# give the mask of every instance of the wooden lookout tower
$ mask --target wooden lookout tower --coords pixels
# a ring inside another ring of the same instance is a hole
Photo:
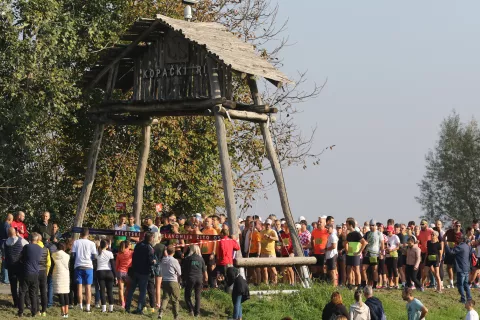
[[[104,128],[107,124],[142,126],[142,139],[136,176],[133,209],[137,224],[142,210],[144,181],[150,145],[151,124],[159,117],[174,116],[214,116],[223,184],[226,212],[232,227],[232,235],[239,234],[235,205],[233,179],[227,145],[225,117],[258,123],[260,127],[279,193],[283,212],[292,235],[292,240],[296,256],[303,257],[303,251],[296,232],[288,200],[281,167],[272,140],[268,124],[271,116],[276,110],[263,104],[255,78],[262,77],[277,86],[291,82],[288,78],[256,53],[252,45],[244,42],[217,23],[189,22],[158,15],[155,19],[139,19],[120,39],[131,43],[127,45],[117,45],[107,50],[103,58],[84,75],[88,89],[99,88],[105,91],[104,102],[89,111],[96,126],[88,160],[86,176],[76,210],[75,227],[82,226],[96,171],[96,163],[101,144]],[[237,73],[247,78],[253,101],[252,105],[233,101],[232,73]],[[133,93],[128,100],[112,101],[112,90],[117,89],[127,92],[133,88]]]

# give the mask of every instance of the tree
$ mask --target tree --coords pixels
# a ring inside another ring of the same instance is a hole
[[[9,189],[0,189],[0,211],[24,210],[28,213],[50,210],[54,219],[67,226],[71,225],[85,172],[86,157],[94,128],[85,111],[102,101],[102,92],[98,90],[86,94],[78,84],[86,70],[98,60],[103,51],[119,41],[119,37],[138,17],[153,17],[157,12],[177,18],[183,18],[183,6],[180,0],[144,1],[110,0],[83,1],[77,0],[13,0],[0,2],[0,187],[9,185]],[[144,201],[144,212],[153,211],[155,202],[161,201],[177,212],[189,213],[202,211],[212,213],[223,201],[214,126],[211,118],[161,119],[161,124],[152,131],[152,147],[146,179],[147,196]],[[111,212],[116,201],[132,202],[140,128],[111,126],[106,129],[98,162],[98,172],[86,217],[87,225],[106,226],[111,223]],[[262,55],[274,63],[280,63],[278,56],[285,41],[281,39],[274,51],[266,52],[261,46],[277,38],[285,25],[275,23],[278,7],[271,6],[269,0],[204,0],[197,6],[196,19],[202,21],[218,21],[240,37],[255,44]],[[273,127],[282,165],[305,165],[308,159],[317,164],[318,156],[310,151],[311,138],[304,138],[293,120],[294,104],[319,94],[318,86],[307,92],[300,88],[305,79],[303,73],[295,86],[265,96],[265,100],[280,109],[280,119]],[[236,177],[236,196],[247,209],[255,191],[263,187],[261,172],[267,168],[260,133],[253,125],[235,122],[228,126],[232,161]],[[238,76],[235,85],[235,97],[243,102],[250,99],[244,80]]]
[[[454,112],[443,121],[440,128],[440,136],[434,149],[429,151],[426,157],[426,172],[422,180],[418,185],[420,189],[420,194],[416,199],[420,204],[427,218],[431,220],[447,216],[465,222],[470,223],[472,219],[480,218],[480,132],[477,121],[473,119],[467,123],[462,123],[458,114]]]

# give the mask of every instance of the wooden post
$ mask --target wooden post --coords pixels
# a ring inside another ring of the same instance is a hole
[[[266,152],[272,168],[277,187],[279,194],[282,209],[285,219],[290,231],[294,253],[298,257],[304,257],[303,249],[295,227],[294,219],[290,207],[282,170],[271,136],[270,131],[268,127],[268,123],[259,123],[266,148]],[[255,78],[251,75],[248,76],[248,83],[254,104],[258,105],[262,105],[262,99],[259,92]],[[307,268],[303,265],[302,269],[303,281],[304,286],[309,287],[309,276]]]
[[[150,147],[151,129],[151,125],[144,125],[142,128],[142,141],[140,146],[140,150],[138,163],[136,173],[136,179],[134,193],[133,211],[135,218],[135,223],[140,226],[141,220],[140,222],[143,203],[143,194],[145,178],[146,168],[147,166]]]
[[[233,183],[233,179],[230,160],[228,150],[226,129],[224,121],[224,116],[218,112],[214,112],[218,148],[220,157],[220,161],[222,176],[225,201],[225,205],[227,216],[231,226],[231,235],[237,239],[240,232],[236,214],[234,190]],[[207,64],[209,75],[211,99],[221,98],[221,93],[218,76],[218,71],[216,68],[216,62],[211,58],[207,58]],[[241,255],[241,251],[237,251],[237,257]],[[218,108],[223,107],[219,103]]]
[[[74,227],[82,227],[87,206],[93,185],[95,179],[96,171],[96,165],[101,145],[103,134],[104,128],[104,124],[97,124],[95,128],[93,141],[90,149],[87,164],[87,168],[86,175],[78,203],[76,211],[76,216],[74,222]],[[75,234],[76,238],[78,238],[78,234]]]

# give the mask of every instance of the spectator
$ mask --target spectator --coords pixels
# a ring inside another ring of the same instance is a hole
[[[311,242],[311,234],[309,230],[307,228],[308,224],[306,220],[301,220],[300,224],[300,228],[299,237],[302,247],[304,251],[304,256],[307,257],[309,256],[309,250]]]
[[[470,269],[470,259],[472,252],[471,247],[467,244],[467,240],[466,236],[461,238],[460,243],[453,248],[450,248],[446,243],[445,245],[446,255],[454,256],[454,261],[455,269],[457,273],[457,287],[461,297],[460,302],[464,303],[467,301],[472,299],[469,285],[468,281]],[[464,296],[466,291],[466,297]]]
[[[421,251],[416,242],[416,236],[410,236],[407,241],[407,245],[408,247],[406,257],[407,255],[405,274],[406,272],[406,286],[409,287],[412,281],[416,288],[421,291],[424,291],[424,289],[419,281],[417,277],[418,269],[420,265],[421,257]]]
[[[54,293],[53,292],[53,280],[52,275],[53,271],[54,263],[53,259],[50,259],[51,260],[51,266],[48,273],[47,278],[47,290],[48,302],[47,306],[48,308],[52,307],[54,303],[53,298]],[[58,250],[57,247],[58,243],[55,239],[55,236],[53,236],[53,240],[49,243],[44,245],[49,249],[50,258],[52,257],[52,254]],[[55,231],[55,224],[53,224],[54,228]]]
[[[250,245],[251,231],[250,225],[253,220],[251,216],[247,216],[244,222],[243,221],[244,227],[240,234],[240,245],[243,257],[248,257]]]
[[[130,244],[129,241],[124,241],[120,244],[119,251],[117,254],[115,268],[117,275],[118,282],[119,300],[122,308],[125,308],[125,296],[124,292],[125,288],[125,285],[129,283],[128,273],[128,269],[132,266],[132,258],[133,252],[130,248]]]
[[[170,299],[171,299],[172,303],[174,319],[178,319],[179,309],[179,304],[180,288],[178,282],[178,277],[181,276],[181,268],[177,260],[173,256],[175,252],[175,249],[173,245],[169,245],[167,248],[167,256],[162,259],[161,267],[162,269],[162,284],[163,294],[160,308],[158,316],[158,319],[162,319],[164,313],[166,309]]]
[[[373,296],[373,288],[370,286],[366,286],[363,290],[364,295],[366,300],[365,299],[365,304],[369,307],[370,311],[370,316],[372,320],[384,320],[385,318],[385,314],[383,306],[381,301],[377,298]]]
[[[53,225],[49,220],[50,220],[50,212],[46,211],[42,213],[41,218],[35,226],[33,230],[33,231],[39,233],[42,238],[44,243],[46,243],[50,242],[53,238],[54,234]]]
[[[155,233],[159,232],[159,228],[154,224],[151,216],[146,216],[148,217],[145,217],[143,226],[147,229],[145,230],[149,232]]]
[[[12,221],[13,221],[13,215],[9,213],[0,228],[0,257],[3,257],[2,261],[1,270],[1,281],[5,284],[9,284],[8,275],[8,269],[6,269],[5,257],[4,244],[7,239],[9,238],[8,231],[10,229]]]
[[[161,294],[162,275],[161,262],[163,258],[166,254],[166,246],[162,243],[159,240],[153,247],[154,251],[155,259],[156,262],[154,266],[155,286],[155,292],[156,296],[157,308],[160,308]],[[161,236],[161,234],[158,235]]]
[[[465,319],[466,320],[479,320],[479,316],[475,309],[474,311],[475,302],[474,300],[470,300],[465,303],[465,307],[467,311],[467,313]]]
[[[242,307],[242,303],[249,299],[250,295],[249,291],[248,284],[244,278],[239,274],[239,269],[232,267],[227,268],[227,287],[229,287],[233,284],[232,294],[233,310],[233,319],[237,320],[241,320],[243,315]]]
[[[428,312],[428,310],[421,302],[421,301],[413,297],[413,292],[412,288],[405,288],[402,292],[402,297],[404,301],[407,301],[407,306],[406,304],[408,320],[420,320],[424,319]]]
[[[359,232],[355,230],[355,220],[349,218],[347,221],[347,228],[348,232],[346,236],[345,247],[345,251],[347,252],[346,261],[348,280],[349,283],[348,286],[350,288],[354,285],[359,286],[361,281],[360,262],[360,255],[367,243],[363,238]]]
[[[190,245],[189,250],[189,255],[184,259],[182,267],[182,273],[185,286],[184,298],[190,315],[196,317],[200,315],[200,304],[201,292],[203,287],[203,283],[208,281],[208,276],[206,266],[201,254],[200,249],[198,245]],[[192,290],[195,292],[195,305],[194,307],[191,300]]]
[[[343,315],[346,317],[349,317],[349,314],[346,308],[343,304],[342,295],[338,292],[333,292],[331,296],[331,298],[330,302],[326,304],[323,310],[322,315],[322,320],[329,320],[333,318],[334,316]]]
[[[116,280],[115,269],[115,262],[114,257],[112,252],[107,250],[107,240],[101,240],[99,249],[98,249],[96,275],[98,283],[99,281],[102,312],[104,313],[108,311],[106,309],[106,305],[105,290],[107,294],[109,306],[109,312],[113,312],[113,284]]]
[[[116,231],[127,231],[127,227],[126,223],[127,219],[126,214],[123,213],[119,215],[119,219],[118,223],[114,225],[113,229]],[[120,243],[128,239],[125,235],[114,235],[112,245],[112,249],[114,253],[117,253],[120,246]]]
[[[29,236],[26,226],[24,222],[25,218],[25,213],[22,211],[18,211],[14,220],[11,224],[11,227],[15,228],[17,230],[17,234],[26,240],[28,240],[28,236]]]
[[[422,279],[422,284],[423,284],[428,273],[430,271],[435,275],[437,286],[437,292],[442,293],[442,283],[439,270],[440,262],[442,254],[442,247],[439,241],[439,234],[437,231],[433,231],[432,237],[427,243],[427,254],[425,257],[424,265],[425,265],[424,275]]]
[[[283,232],[280,235],[282,247],[281,245],[281,253],[282,257],[294,257],[292,241],[290,233],[290,231],[287,224],[285,223],[284,223],[280,226],[283,228]],[[288,283],[290,285],[294,285],[295,281],[295,275],[292,267],[288,266],[284,268],[284,272],[285,278],[284,276],[285,283]]]
[[[221,232],[222,239],[218,242],[217,249],[217,271],[225,277],[227,267],[232,266],[233,264],[233,252],[241,249],[237,241],[229,238],[229,230],[224,228]]]
[[[137,232],[141,232],[141,230],[140,226],[136,225],[135,222],[135,218],[133,214],[130,214],[128,217],[128,221],[126,226],[126,230],[128,231]],[[139,242],[139,237],[129,237],[128,239],[132,244],[132,249],[134,249],[134,245],[138,242]]]
[[[52,259],[54,262],[52,277],[53,287],[53,292],[58,295],[61,309],[62,318],[68,318],[69,304],[70,281],[69,270],[69,263],[70,257],[65,251],[65,244],[60,242],[57,246],[57,251],[52,254]]]
[[[53,231],[52,241],[53,243],[57,243],[63,239],[62,233],[60,232],[58,223],[52,223]]]
[[[82,290],[84,285],[85,287],[86,312],[89,313],[91,312],[90,306],[91,302],[91,286],[93,282],[93,266],[92,259],[95,259],[97,255],[97,250],[94,242],[88,240],[89,232],[89,228],[82,228],[80,239],[76,240],[73,244],[71,252],[72,252],[74,263],[74,277],[77,285],[78,299],[80,309],[83,310],[83,301]]]
[[[18,235],[16,229],[11,226],[8,231],[8,239],[5,241],[3,249],[5,253],[5,258],[4,262],[8,271],[11,292],[13,303],[15,308],[19,307],[19,299],[18,292],[19,284],[21,287],[22,271],[22,267],[20,261],[23,247],[29,243],[24,239]]]
[[[271,228],[272,220],[268,219],[265,222],[264,227],[265,229],[260,232],[261,238],[261,246],[260,257],[274,258],[276,257],[275,248],[275,243],[278,239],[277,232]],[[273,265],[272,267],[264,267],[262,270],[263,278],[264,282],[268,284],[268,278],[269,280],[268,274],[270,271],[270,282],[276,285],[277,281],[277,273],[276,269]]]
[[[41,316],[46,316],[47,302],[48,304],[47,297],[47,277],[50,270],[51,264],[50,250],[43,244],[42,240],[42,236],[43,235],[39,234],[37,244],[42,250],[41,258],[39,262],[38,285],[39,285],[41,301]]]
[[[362,297],[361,299],[362,294],[361,291],[357,290],[354,294],[355,303],[354,304],[350,306],[350,320],[370,320],[371,318],[370,314],[370,310],[368,306],[362,302]]]
[[[151,245],[154,236],[152,232],[146,232],[145,235],[144,241],[136,245],[134,251],[132,258],[132,265],[130,275],[131,283],[129,288],[125,307],[125,311],[129,314],[133,295],[138,284],[139,289],[138,306],[136,310],[131,313],[138,314],[143,314],[142,310],[145,305],[145,300],[149,276],[151,271],[151,268],[156,262],[153,249]]]
[[[202,256],[207,267],[209,283],[210,288],[213,288],[217,286],[215,270],[216,264],[216,259],[217,246],[217,242],[207,241],[201,244],[201,250]],[[213,227],[213,220],[209,217],[204,220],[204,228],[201,232],[205,235],[218,235],[217,231]]]
[[[326,252],[325,254],[327,271],[329,275],[334,287],[338,286],[337,259],[338,255],[337,246],[339,240],[335,229],[334,225],[328,223],[327,228],[329,234],[326,247]]]
[[[22,274],[22,278],[19,296],[18,311],[18,317],[22,317],[24,312],[25,298],[27,294],[30,300],[31,313],[32,317],[36,316],[38,309],[38,284],[39,266],[42,255],[42,248],[37,244],[39,239],[39,234],[34,232],[31,236],[31,243],[24,246],[22,250],[21,259],[23,263]]]

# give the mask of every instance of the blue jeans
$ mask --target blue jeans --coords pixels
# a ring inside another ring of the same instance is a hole
[[[234,305],[233,312],[233,319],[241,319],[242,317],[242,296],[240,295],[238,296],[232,296],[232,300]]]
[[[470,289],[468,281],[469,277],[469,273],[465,272],[459,273],[461,272],[457,272],[457,285],[461,298],[461,302],[465,303],[468,300],[472,300]],[[466,296],[467,296],[465,300],[465,290],[466,292]]]
[[[47,278],[47,290],[48,302],[47,306],[50,307],[54,306],[53,305],[53,287],[52,274],[49,274]]]
[[[8,271],[9,270],[5,268],[6,264],[4,259],[2,259],[0,278],[0,281],[6,284],[9,284]],[[0,240],[0,256],[3,257],[5,253],[1,249],[5,241],[6,240]]]
[[[125,308],[126,312],[130,311],[130,308],[134,293],[136,289],[136,288],[138,284],[139,290],[139,298],[137,310],[142,311],[145,304],[146,294],[149,277],[149,275],[145,275],[137,273],[135,273],[133,278],[131,280],[131,284],[128,292],[127,297]]]

